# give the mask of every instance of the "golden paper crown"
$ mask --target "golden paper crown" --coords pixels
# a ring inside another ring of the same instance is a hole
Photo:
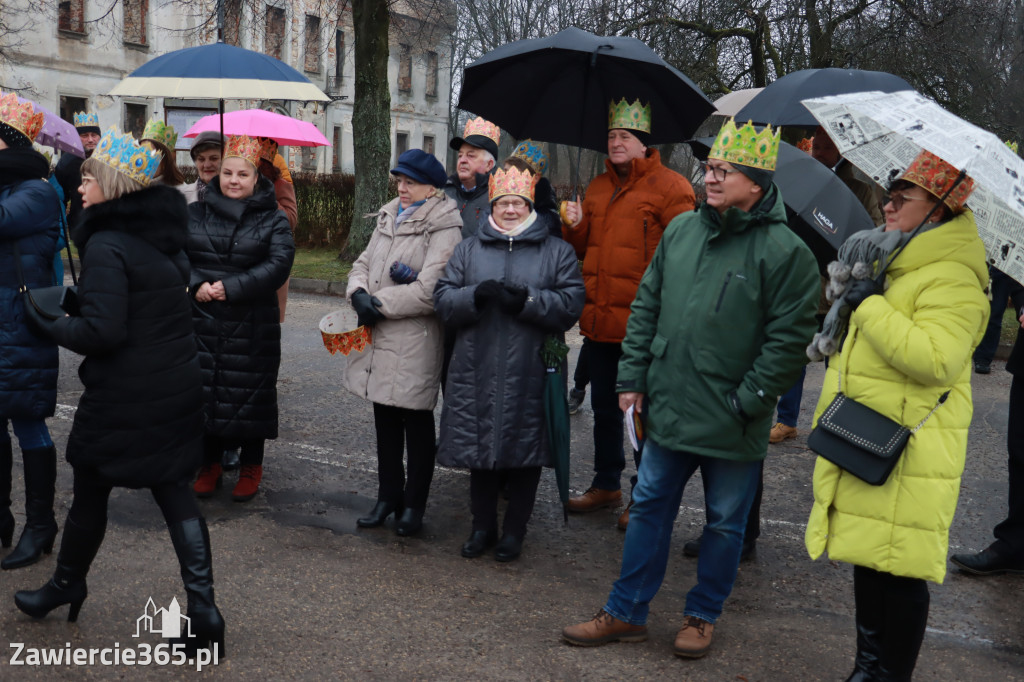
[[[608,130],[617,129],[635,130],[646,133],[651,133],[652,127],[651,105],[642,105],[638,98],[633,104],[628,104],[624,98],[617,103],[612,101],[609,106],[609,115]]]
[[[30,142],[35,140],[43,126],[44,116],[42,112],[35,112],[31,101],[20,101],[15,93],[9,93],[5,95],[0,92],[0,121],[15,129],[27,137]]]
[[[496,145],[500,143],[500,129],[494,124],[480,117],[467,121],[462,137],[465,138],[471,135],[478,135],[486,137],[492,140]]]
[[[172,126],[163,122],[158,119],[151,119],[146,125],[141,140],[152,140],[164,145],[168,150],[174,150],[178,135]]]
[[[228,135],[224,158],[236,157],[244,159],[256,167],[259,161],[261,145],[258,139],[252,138],[246,135]]]
[[[780,141],[781,128],[773,131],[770,125],[765,126],[759,133],[749,121],[741,128],[737,129],[734,119],[730,118],[722,127],[707,158],[720,160],[733,164],[742,165],[768,171],[775,170]]]
[[[513,151],[512,156],[520,159],[527,163],[538,174],[543,175],[546,169],[548,161],[547,156],[542,146],[528,139],[521,142]]]
[[[91,157],[143,185],[147,186],[155,175],[164,156],[161,152],[148,149],[140,144],[128,133],[122,135],[116,126],[111,126],[100,139]]]
[[[911,163],[900,178],[920,187],[939,199],[949,191],[959,174],[959,170],[930,152],[923,150]],[[974,181],[966,175],[952,190],[943,202],[953,211],[958,213],[963,207],[974,188]]]
[[[274,139],[266,137],[259,137],[260,147],[260,158],[273,162],[277,153],[279,145]]]
[[[503,196],[520,196],[534,203],[534,190],[540,176],[527,171],[512,167],[507,170],[499,169],[489,177],[489,201],[492,202]]]

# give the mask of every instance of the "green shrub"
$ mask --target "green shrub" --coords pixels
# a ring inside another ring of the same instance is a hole
[[[292,172],[298,213],[298,223],[294,232],[295,244],[300,247],[331,248],[340,251],[347,239],[352,217],[355,179],[353,174],[319,174],[311,172]]]

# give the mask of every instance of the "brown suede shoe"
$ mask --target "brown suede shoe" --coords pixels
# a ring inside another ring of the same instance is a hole
[[[619,530],[626,531],[628,527],[630,516],[630,511],[632,504],[632,499],[628,504],[626,508],[619,517],[617,522],[617,526]]]
[[[589,488],[583,495],[570,498],[567,504],[569,511],[578,513],[591,512],[603,508],[613,506],[618,506],[621,502],[622,495],[621,490],[605,490],[594,488]]]
[[[798,434],[798,430],[794,427],[781,423],[776,423],[770,431],[769,438],[769,444],[777,444],[789,439],[795,438]]]
[[[647,639],[647,626],[628,624],[610,615],[602,609],[589,621],[563,629],[562,637],[565,642],[577,646],[596,646],[616,641],[625,642],[641,642]]]
[[[694,616],[686,616],[682,627],[677,634],[674,645],[674,652],[677,656],[689,658],[699,658],[705,656],[710,649],[714,625],[704,620]]]

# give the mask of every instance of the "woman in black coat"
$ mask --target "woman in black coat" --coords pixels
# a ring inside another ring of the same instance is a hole
[[[232,498],[243,503],[256,495],[262,477],[265,440],[278,436],[277,378],[280,361],[280,316],[276,292],[288,278],[294,256],[294,244],[288,220],[278,207],[272,183],[257,172],[259,142],[246,136],[229,136],[219,176],[208,185],[205,201],[189,205],[189,235],[186,250],[192,268],[191,289],[195,297],[194,320],[203,371],[204,388],[203,403],[207,412],[203,465],[193,488],[198,497],[209,497],[221,484],[223,450],[240,447],[240,472]]]
[[[39,129],[30,122],[34,112],[31,102],[19,103],[11,92],[3,98],[3,111],[11,121],[0,119],[0,358],[0,542],[5,549],[12,544],[15,521],[11,511],[13,448],[7,425],[10,420],[20,445],[24,467],[26,523],[17,546],[0,564],[6,570],[35,564],[44,552],[50,554],[58,531],[53,509],[56,474],[56,452],[44,419],[54,414],[58,371],[58,347],[51,339],[36,336],[24,321],[24,297],[18,290],[22,282],[31,289],[53,285],[53,263],[58,234],[60,203],[56,193],[45,179],[50,169],[45,158],[30,146]]]
[[[185,642],[187,650],[216,642],[223,656],[224,622],[214,601],[209,533],[188,484],[200,458],[202,430],[202,380],[191,320],[191,306],[187,291],[188,264],[183,252],[186,237],[187,219],[185,199],[175,188],[148,184],[161,159],[112,127],[101,140],[93,156],[82,165],[83,214],[73,234],[83,265],[78,291],[79,314],[48,322],[34,317],[36,324],[63,346],[85,356],[78,373],[84,386],[68,442],[66,457],[74,470],[74,498],[68,515],[53,578],[39,590],[18,592],[14,600],[22,611],[38,619],[60,605],[70,603],[69,621],[75,621],[86,595],[86,575],[105,535],[108,499],[113,486],[150,489],[164,516],[181,567],[192,630],[197,636]],[[124,148],[145,166],[129,172],[110,166]]]

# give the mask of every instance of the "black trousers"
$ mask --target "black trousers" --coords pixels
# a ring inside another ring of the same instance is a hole
[[[577,362],[573,377],[574,388],[578,390],[584,390],[591,380],[590,375],[589,346],[585,338],[577,358]]]
[[[1024,376],[1015,375],[1012,380],[1010,389],[1007,443],[1008,455],[1008,514],[1005,520],[998,524],[993,531],[997,541],[991,546],[999,555],[1016,559],[1024,559]]]
[[[75,494],[67,517],[83,528],[96,529],[104,527],[106,523],[108,503],[113,486],[95,477],[81,473],[76,469],[74,473],[73,492]],[[160,509],[168,526],[189,519],[202,517],[188,479],[149,488],[152,495]]]
[[[203,437],[204,464],[220,464],[225,450],[239,448],[239,465],[263,465],[265,446],[265,439],[227,439],[219,436],[207,434]]]
[[[542,467],[531,467],[497,470],[472,469],[470,482],[471,508],[473,518],[472,527],[473,531],[491,531],[497,529],[497,505],[503,482],[507,484],[508,503],[502,526],[503,534],[513,535],[521,540],[525,537],[527,525],[532,514],[541,473]]]
[[[868,652],[877,658],[878,678],[888,681],[910,681],[924,636],[928,617],[930,598],[926,582],[920,579],[897,576],[860,566],[854,566],[854,583],[859,649],[870,648],[870,652],[858,651],[858,660]]]
[[[434,418],[432,410],[414,410],[373,403],[377,440],[378,476],[379,483],[378,500],[391,502],[412,509],[425,510],[434,471],[436,451]],[[402,459],[408,449],[408,478]]]

